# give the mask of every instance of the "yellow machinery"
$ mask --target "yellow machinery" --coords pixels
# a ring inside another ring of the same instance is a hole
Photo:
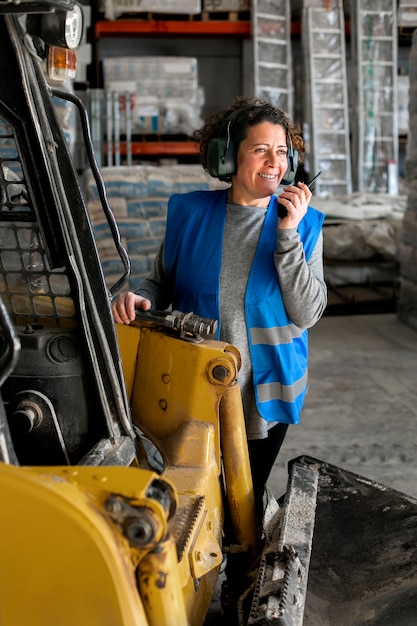
[[[239,391],[235,381],[239,360],[236,350],[220,342],[182,340],[145,321],[118,328],[122,353],[126,350],[125,371],[133,421],[158,447],[165,467],[162,473],[150,469],[142,446],[128,467],[85,464],[66,466],[45,466],[17,467],[13,464],[0,464],[2,500],[7,503],[0,520],[2,571],[9,572],[1,584],[2,624],[85,624],[181,626],[202,624],[213,594],[223,557],[224,494],[220,474],[224,471],[234,542],[229,549],[244,553],[253,560],[257,550],[257,536],[248,457],[245,451],[245,433]],[[220,431],[230,459],[239,458],[239,463],[221,463]],[[26,579],[19,585],[15,577],[23,572]],[[34,397],[25,410],[36,405]]]
[[[248,564],[255,559],[258,547],[256,521],[241,399],[236,380],[240,356],[232,346],[211,340],[195,340],[184,331],[183,341],[137,321],[129,326],[118,326],[118,331],[132,413],[132,421],[156,446],[161,455],[164,470],[162,475],[176,485],[179,502],[177,513],[169,525],[170,534],[176,539],[179,563],[180,582],[189,623],[194,624],[202,623],[213,593],[222,560],[223,531],[225,514],[223,488],[227,494],[226,505],[233,529],[234,542],[228,549],[247,554]],[[168,597],[164,604],[165,591],[154,589],[148,609],[155,617],[155,624],[172,623],[172,606]],[[164,607],[167,612],[163,620],[162,613]]]

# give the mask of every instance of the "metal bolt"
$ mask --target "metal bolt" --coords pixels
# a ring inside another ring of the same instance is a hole
[[[125,531],[128,539],[132,545],[143,547],[152,541],[155,535],[155,528],[151,519],[144,516],[138,518],[128,519],[125,524]]]
[[[117,515],[121,513],[123,509],[123,505],[122,502],[116,497],[112,496],[107,499],[105,503],[105,507],[108,513],[110,513],[114,515]]]
[[[229,371],[225,366],[221,365],[218,365],[214,367],[212,372],[213,376],[216,380],[223,381],[228,377],[229,373]]]

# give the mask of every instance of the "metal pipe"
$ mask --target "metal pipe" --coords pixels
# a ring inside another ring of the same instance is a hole
[[[247,551],[256,556],[258,549],[258,534],[252,477],[248,449],[243,409],[239,384],[236,383],[226,389],[222,397],[219,410],[220,416],[221,442],[225,480],[226,493],[233,530],[237,544],[242,547],[242,551]]]

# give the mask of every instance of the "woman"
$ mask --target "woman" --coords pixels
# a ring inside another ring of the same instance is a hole
[[[217,191],[199,191],[172,196],[169,200],[166,233],[151,274],[136,291],[123,294],[112,304],[115,322],[128,324],[135,319],[135,309],[164,309],[171,305],[177,310],[219,320],[218,337],[238,347],[242,357],[242,367],[239,373],[258,517],[261,523],[264,488],[285,436],[289,423],[298,423],[307,387],[307,365],[308,355],[307,330],[319,320],[327,304],[327,293],[323,272],[321,229],[324,215],[308,206],[312,195],[307,185],[300,182],[285,186],[278,199],[275,192],[290,168],[290,180],[295,175],[292,159],[303,156],[304,144],[299,132],[284,113],[269,103],[256,99],[238,98],[228,107],[209,117],[195,136],[199,143],[201,165],[213,175],[230,182],[229,189]]]

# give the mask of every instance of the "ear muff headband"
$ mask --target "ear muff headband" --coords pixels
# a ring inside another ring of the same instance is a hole
[[[234,118],[246,109],[253,108],[253,106],[249,106],[235,109],[226,119],[224,123],[226,137],[222,138],[214,138],[209,141],[207,149],[207,168],[211,176],[215,177],[222,181],[230,182],[232,174],[235,174],[237,165],[235,145],[231,137],[231,132],[230,128]],[[294,181],[298,165],[298,151],[293,148],[291,138],[289,137],[290,144],[288,148],[287,161],[287,169],[281,182],[282,185],[290,185]]]

